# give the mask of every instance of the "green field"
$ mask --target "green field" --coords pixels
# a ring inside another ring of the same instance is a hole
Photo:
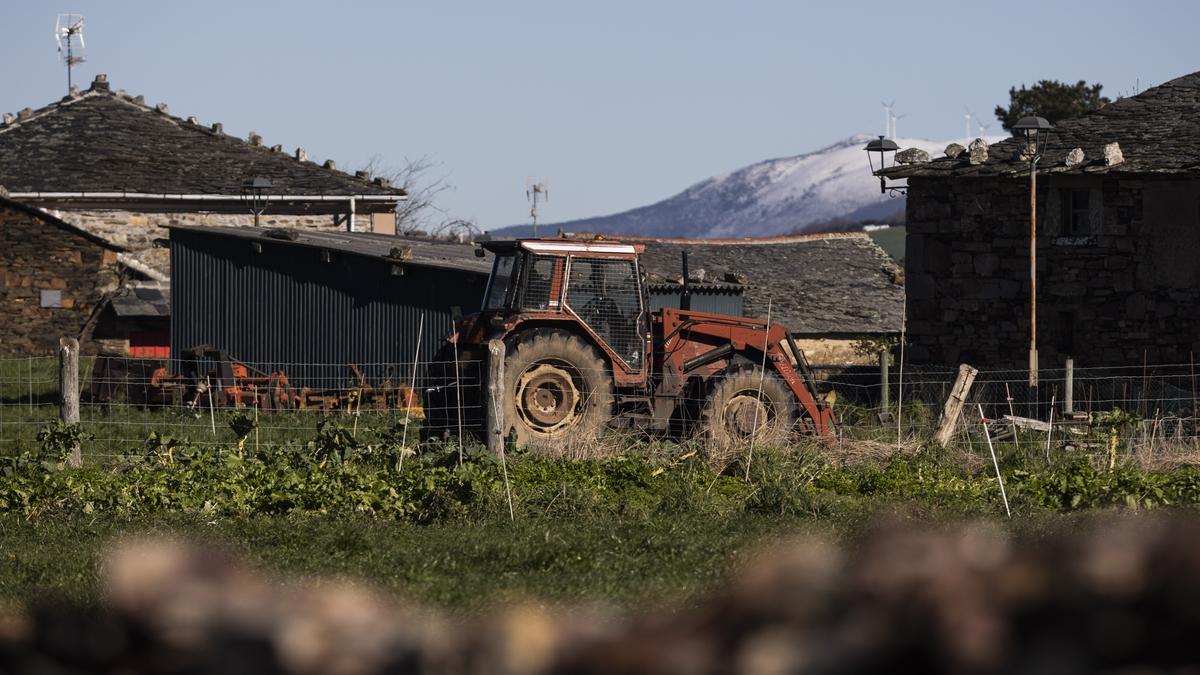
[[[819,448],[758,449],[747,480],[742,458],[714,474],[710,457],[682,446],[654,446],[641,454],[589,461],[555,460],[517,453],[502,464],[471,448],[460,466],[455,447],[407,457],[401,469],[400,453],[364,448],[326,429],[313,444],[216,453],[179,447],[78,470],[66,468],[42,451],[7,457],[0,471],[0,599],[15,601],[59,595],[91,603],[99,598],[98,564],[107,541],[127,533],[177,534],[225,544],[272,573],[356,578],[425,604],[469,612],[502,600],[579,601],[631,606],[648,602],[685,603],[715,585],[741,558],[764,543],[815,530],[842,539],[884,515],[920,521],[983,518],[1037,528],[1094,509],[1143,509],[1200,504],[1200,469],[1185,467],[1153,473],[1132,468],[1103,469],[1083,461],[1036,469],[1016,453],[1005,456],[1005,482],[1014,517],[1008,522],[991,466],[970,468],[957,453],[927,450],[877,463],[839,465],[823,460]]]

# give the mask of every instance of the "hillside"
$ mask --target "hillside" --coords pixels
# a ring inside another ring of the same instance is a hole
[[[658,237],[718,238],[723,237],[760,237],[812,230],[839,220],[889,220],[904,208],[904,196],[892,197],[880,194],[878,180],[871,175],[863,146],[873,137],[860,134],[816,151],[800,155],[763,161],[699,182],[676,195],[653,204],[610,215],[546,224],[538,229],[547,234],[559,230],[588,231]],[[938,157],[948,143],[913,139],[897,139],[902,148],[919,147]],[[528,234],[528,225],[493,229],[494,234],[509,236]]]

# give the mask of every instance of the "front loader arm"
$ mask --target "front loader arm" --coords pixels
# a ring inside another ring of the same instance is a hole
[[[742,353],[752,350],[761,354],[765,348],[768,365],[784,380],[799,404],[813,421],[815,433],[828,440],[834,440],[833,427],[835,423],[832,409],[818,398],[811,377],[804,377],[792,364],[783,346],[785,340],[791,342],[786,328],[758,319],[663,308],[663,355],[683,354],[690,350],[680,348],[686,344],[700,342],[713,346],[711,350],[676,364],[678,372],[685,374],[693,368],[734,353]],[[798,364],[804,364],[803,355],[797,352],[795,356]]]

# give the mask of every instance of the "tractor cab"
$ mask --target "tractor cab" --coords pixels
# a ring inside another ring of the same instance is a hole
[[[495,256],[481,308],[481,318],[509,332],[519,323],[536,322],[550,324],[565,321],[580,324],[600,349],[608,353],[625,371],[641,371],[648,356],[647,336],[649,332],[648,300],[638,259],[644,246],[611,242],[552,239],[490,242],[481,245]]]

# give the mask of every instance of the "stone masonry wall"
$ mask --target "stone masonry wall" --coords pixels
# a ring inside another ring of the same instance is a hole
[[[23,211],[0,205],[0,310],[0,356],[52,355],[57,351],[59,337],[80,337],[86,352],[94,349],[89,336],[80,334],[93,310],[106,293],[115,289],[119,283],[115,252],[83,237],[63,230]],[[41,290],[61,291],[61,308],[41,308]]]
[[[169,251],[164,248],[154,249],[154,240],[168,238],[168,231],[163,227],[175,225],[194,226],[245,227],[253,225],[253,216],[248,214],[189,212],[137,212],[118,210],[49,210],[52,214],[135,253],[137,258],[153,266],[164,274],[169,272]],[[332,215],[273,215],[268,211],[261,216],[260,223],[263,228],[290,228],[343,230],[346,225],[335,225]],[[357,214],[355,218],[355,232],[369,231],[371,224],[370,214]]]
[[[1037,266],[1039,367],[1060,368],[1068,355],[1081,365],[1100,366],[1188,362],[1191,353],[1200,352],[1200,181],[1109,176],[1039,177]],[[907,326],[911,361],[949,365],[965,362],[982,367],[1027,368],[1029,340],[1029,191],[1027,178],[912,178],[907,203]],[[1063,221],[1063,189],[1087,190],[1091,233],[1068,237]]]

